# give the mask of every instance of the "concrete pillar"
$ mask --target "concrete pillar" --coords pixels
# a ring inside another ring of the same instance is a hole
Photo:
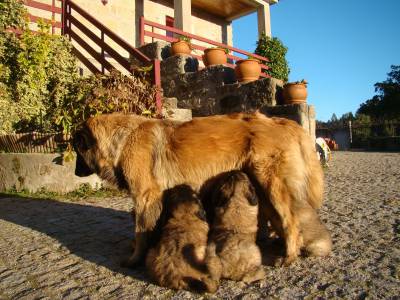
[[[264,33],[268,36],[271,37],[271,30],[270,11],[270,7],[268,3],[266,3],[262,5],[257,9],[258,21],[258,30],[259,38],[263,32]]]
[[[223,25],[222,30],[222,43],[224,43],[230,46],[234,45],[233,44],[233,29],[232,22],[227,22],[227,23]]]
[[[175,27],[186,32],[191,33],[191,0],[174,0],[174,15]]]

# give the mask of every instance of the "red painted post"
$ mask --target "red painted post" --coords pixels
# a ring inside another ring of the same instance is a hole
[[[153,82],[157,89],[156,95],[155,98],[157,110],[157,113],[160,117],[162,113],[162,102],[161,83],[161,79],[160,64],[160,60],[156,59],[154,59],[153,62]]]
[[[55,4],[55,0],[52,0],[52,35],[56,34],[55,33],[55,6],[56,8]]]
[[[64,35],[64,24],[65,8],[65,0],[61,0],[61,35]]]
[[[139,29],[140,31],[140,45],[138,46],[143,46],[145,41],[144,42],[145,36],[144,37],[145,25],[145,21],[144,16],[141,16],[140,19]]]

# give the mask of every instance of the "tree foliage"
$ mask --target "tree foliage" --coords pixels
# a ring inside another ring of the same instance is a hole
[[[377,94],[372,98],[361,104],[357,112],[359,114],[363,114],[367,115],[376,120],[393,119],[400,119],[400,65],[396,66],[392,65],[386,81],[375,83],[375,91]]]
[[[263,34],[257,42],[257,47],[255,51],[256,54],[266,57],[271,61],[266,64],[271,68],[267,72],[271,77],[283,80],[283,81],[287,82],[290,71],[286,58],[286,54],[289,49],[285,46],[284,46],[280,39],[275,37],[271,38]]]

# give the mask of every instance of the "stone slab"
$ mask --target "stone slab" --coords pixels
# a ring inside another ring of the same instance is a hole
[[[101,188],[102,182],[97,175],[93,175],[86,177],[81,177],[75,176],[75,160],[67,163],[62,161],[60,154],[21,153],[0,153],[0,191],[6,191],[11,189],[22,190],[27,190],[33,192],[43,189],[50,192],[65,193],[78,189],[81,184],[88,184],[95,188]]]

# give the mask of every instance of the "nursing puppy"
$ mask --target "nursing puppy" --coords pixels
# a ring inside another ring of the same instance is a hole
[[[260,200],[260,209],[266,219],[274,219],[273,226],[279,228],[280,235],[285,241],[286,256],[285,265],[296,259],[302,246],[302,239],[296,207],[305,204],[314,209],[321,206],[323,193],[323,173],[315,152],[315,147],[309,136],[296,122],[285,119],[268,118],[259,113],[249,114],[237,114],[195,118],[188,122],[175,122],[166,120],[150,119],[134,115],[111,114],[98,116],[87,120],[74,135],[74,147],[77,153],[76,176],[86,176],[95,172],[103,179],[129,190],[133,198],[136,215],[135,237],[136,243],[134,252],[127,262],[127,266],[133,266],[142,261],[147,248],[147,240],[154,229],[162,209],[162,192],[179,184],[187,183],[197,191],[205,182],[221,173],[233,170],[242,170],[249,176],[256,187]]]
[[[225,174],[221,177],[216,185],[211,201],[213,209],[209,239],[210,246],[215,248],[217,256],[220,260],[220,265],[213,264],[210,271],[214,274],[218,274],[222,278],[248,283],[265,278],[265,273],[262,267],[262,258],[260,250],[256,244],[258,209],[258,199],[252,185],[247,176],[243,172],[237,171],[233,171]]]
[[[212,264],[216,254],[211,252],[206,256],[207,239],[209,228],[201,202],[192,189],[186,185],[181,185],[169,190],[165,193],[163,207],[159,223],[159,233],[155,233],[152,238],[152,243],[155,243],[155,247],[149,250],[146,260],[146,266],[151,277],[160,285],[168,288],[193,290],[199,292],[215,292],[218,287],[218,278],[212,279],[209,274],[207,264]]]

